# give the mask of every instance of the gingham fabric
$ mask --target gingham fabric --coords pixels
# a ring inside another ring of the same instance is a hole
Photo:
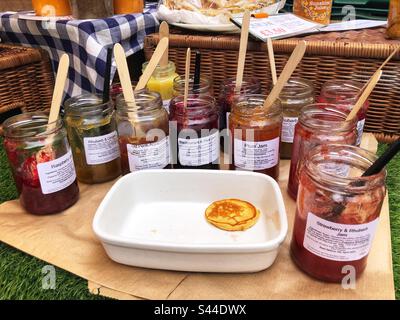
[[[13,13],[0,13],[0,36],[3,42],[9,42],[34,47],[40,47],[49,52],[53,66],[53,70],[57,70],[60,57],[64,53],[68,53],[70,58],[70,66],[64,99],[84,93],[91,92],[101,93],[103,89],[107,48],[119,42],[124,47],[127,57],[143,49],[144,39],[146,35],[156,32],[159,24],[154,6],[147,8],[143,14],[119,15],[104,19],[78,20],[61,20],[53,22],[47,22],[19,19]],[[111,79],[113,79],[116,69],[115,61],[113,60]]]

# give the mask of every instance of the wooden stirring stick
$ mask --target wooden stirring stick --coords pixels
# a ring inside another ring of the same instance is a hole
[[[61,105],[68,72],[69,66],[70,60],[69,62],[69,57],[67,54],[63,54],[61,57],[58,68],[57,73],[52,99],[49,117],[48,120],[48,124],[50,125],[48,129],[50,131],[55,128],[56,122],[59,116],[60,107]]]
[[[247,47],[248,43],[248,39],[250,20],[250,12],[246,10],[243,16],[240,41],[239,54],[237,67],[236,82],[236,91],[240,91],[242,85],[243,79],[244,68],[246,56]]]
[[[378,72],[378,70],[382,70],[385,66],[393,57],[400,49],[400,47],[399,47],[395,49],[382,64],[377,70]],[[361,94],[366,88],[369,83],[370,80],[368,80],[364,85],[360,91]]]
[[[169,27],[167,22],[163,21],[160,25],[159,30],[159,35],[160,39],[167,38],[169,39]],[[164,67],[168,65],[169,53],[167,48],[161,58],[160,62],[160,66]]]
[[[186,56],[185,73],[185,78],[184,97],[184,108],[188,107],[187,106],[188,97],[189,91],[189,86],[190,68],[191,50],[189,47],[187,50]]]
[[[355,104],[348,116],[347,115],[346,121],[350,121],[351,120],[355,117],[360,109],[364,104],[375,87],[377,83],[381,77],[382,73],[382,70],[378,69],[370,79],[367,84],[366,88],[362,93],[360,97]]]
[[[272,82],[274,86],[276,85],[277,81],[277,77],[275,61],[273,46],[271,38],[267,38],[267,44],[269,60],[271,73],[272,78]]]
[[[306,48],[306,41],[300,41],[294,50],[284,68],[278,79],[276,84],[271,91],[264,103],[264,108],[266,109],[270,108],[279,96],[283,88],[289,79],[304,55]]]
[[[126,59],[125,53],[123,48],[118,42],[114,47],[114,54],[116,62],[121,85],[122,86],[123,94],[125,101],[133,104],[134,108],[136,106],[133,89],[132,88],[132,84]]]
[[[136,90],[140,90],[144,88],[147,84],[157,66],[168,47],[169,42],[169,38],[164,38],[159,41],[159,42],[152,56],[137,85],[135,89]]]

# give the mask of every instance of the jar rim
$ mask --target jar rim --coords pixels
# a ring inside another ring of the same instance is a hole
[[[131,112],[135,113],[142,112],[149,112],[156,111],[163,108],[161,96],[158,92],[150,91],[145,88],[134,92],[135,103],[125,100],[123,93],[118,95],[116,101],[116,107],[117,113]]]
[[[369,151],[356,146],[340,144],[328,144],[317,146],[311,149],[304,161],[306,170],[309,177],[318,185],[327,190],[337,192],[344,194],[357,194],[362,193],[372,188],[379,186],[384,185],[387,172],[385,168],[379,173],[369,176],[362,177],[361,174],[354,177],[353,173],[365,172],[377,158],[375,154]],[[326,165],[330,165],[327,169]],[[341,170],[339,166],[343,166]]]
[[[234,97],[232,107],[232,113],[242,117],[251,117],[255,116],[260,115],[267,117],[272,117],[278,115],[282,113],[281,104],[279,99],[275,100],[272,106],[266,110],[263,106],[267,96],[263,94],[246,94],[244,95],[238,95]]]
[[[65,110],[66,115],[81,116],[88,116],[95,115],[101,112],[108,112],[112,110],[113,106],[110,98],[107,102],[103,102],[103,97],[99,94],[94,94],[90,93],[88,94],[84,94],[69,98],[64,104]]]
[[[209,95],[202,95],[200,96],[196,94],[188,94],[187,102],[188,104],[186,108],[181,107],[179,108],[174,108],[175,113],[180,116],[188,115],[197,114],[205,110],[212,112],[216,112],[217,110],[215,98]],[[171,100],[170,105],[179,105],[183,103],[184,99],[184,95],[178,95]]]
[[[331,131],[338,132],[347,131],[353,127],[355,128],[357,120],[355,116],[352,120],[346,120],[348,113],[338,109],[338,105],[326,103],[314,103],[304,106],[301,110],[299,120],[302,126],[306,127],[310,129],[325,131]]]
[[[363,86],[361,82],[354,80],[339,80],[335,79],[333,80],[329,80],[325,82],[321,89],[321,96],[338,102],[351,104],[355,103]],[[339,93],[342,92],[342,95]]]
[[[239,92],[244,93],[251,90],[260,90],[261,88],[261,81],[258,79],[254,77],[243,77],[242,82],[241,91]],[[236,87],[236,78],[231,77],[233,78],[228,78],[222,81],[221,86],[221,91],[225,90],[234,91]]]
[[[288,80],[281,92],[279,97],[281,98],[288,99],[288,98],[292,99],[296,99],[296,100],[308,97],[309,96],[314,94],[314,88],[312,82],[308,80],[298,77],[293,77]],[[293,97],[293,90],[297,90],[295,92],[295,97]]]
[[[165,74],[168,74],[175,73],[176,69],[175,63],[172,61],[168,61],[168,63],[164,66],[160,66],[162,65],[158,64],[153,72],[153,77],[158,77],[165,76]],[[147,61],[142,64],[142,70],[143,72],[146,68],[149,62],[150,61]]]
[[[13,139],[34,138],[42,138],[52,134],[58,131],[62,128],[63,124],[61,117],[60,117],[55,121],[51,123],[48,123],[49,114],[45,112],[38,111],[34,112],[23,113],[13,116],[9,118],[3,123],[4,135],[7,138]]]

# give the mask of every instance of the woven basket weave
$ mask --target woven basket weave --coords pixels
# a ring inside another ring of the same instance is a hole
[[[365,82],[395,48],[400,47],[400,41],[386,40],[384,28],[357,31],[323,34],[273,41],[278,75],[299,40],[307,40],[307,52],[294,74],[313,81],[317,94],[325,81],[332,79],[352,79]],[[218,96],[221,80],[235,76],[238,51],[239,47],[239,39],[237,35],[207,35],[189,34],[174,30],[170,37],[170,59],[176,63],[178,74],[184,74],[186,48],[199,49],[202,54],[202,72],[212,78],[214,82],[214,92]],[[368,111],[365,130],[376,134],[379,140],[388,142],[400,138],[400,57],[398,53],[385,67],[382,78],[370,97],[370,107]],[[250,41],[246,58],[245,75],[261,79],[263,90],[267,91],[271,84],[271,78],[266,44],[262,42]],[[159,40],[158,34],[153,34],[146,37],[144,47],[146,59],[150,58]]]
[[[14,109],[19,108],[24,112],[39,111],[44,111],[49,110],[51,102],[54,80],[49,58],[47,53],[43,50],[28,48],[17,46],[0,44],[0,114]]]

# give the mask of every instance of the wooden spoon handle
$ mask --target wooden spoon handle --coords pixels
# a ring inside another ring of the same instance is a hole
[[[271,73],[272,81],[273,85],[275,86],[277,82],[277,77],[275,60],[273,46],[271,38],[267,38],[267,44],[269,60]]]
[[[117,66],[119,78],[121,83],[122,88],[125,101],[128,102],[133,103],[135,106],[135,100],[130,76],[125,54],[125,52],[122,46],[118,43],[114,45],[114,54]]]
[[[241,85],[242,87],[244,69],[247,47],[248,43],[248,39],[250,20],[250,12],[246,10],[243,16],[240,41],[239,54],[237,67],[236,82],[236,90],[240,91]]]
[[[148,64],[137,85],[135,90],[140,90],[144,88],[151,77],[153,73],[160,61],[164,53],[167,49],[168,48],[169,40],[168,38],[162,38],[159,42]]]
[[[358,112],[364,104],[380,79],[382,74],[382,70],[378,69],[370,79],[365,89],[362,93],[360,97],[355,104],[346,119],[346,121],[352,120],[357,114]]]
[[[60,106],[61,106],[64,90],[67,78],[69,66],[69,57],[67,54],[63,54],[61,57],[58,68],[57,73],[52,99],[49,117],[48,120],[48,124],[55,123],[59,116]]]
[[[160,39],[167,38],[169,39],[169,27],[167,22],[163,21],[160,25],[159,29],[159,33]],[[160,66],[164,66],[164,67],[168,65],[169,53],[167,48],[164,53],[160,61]]]
[[[276,84],[271,91],[264,103],[264,108],[269,108],[275,101],[279,96],[283,88],[289,79],[304,55],[306,48],[306,41],[300,41],[294,50],[278,79]]]
[[[184,105],[185,109],[187,107],[187,103],[189,90],[189,85],[190,69],[191,49],[189,48],[188,47],[186,55],[185,72],[185,78],[184,97]]]

